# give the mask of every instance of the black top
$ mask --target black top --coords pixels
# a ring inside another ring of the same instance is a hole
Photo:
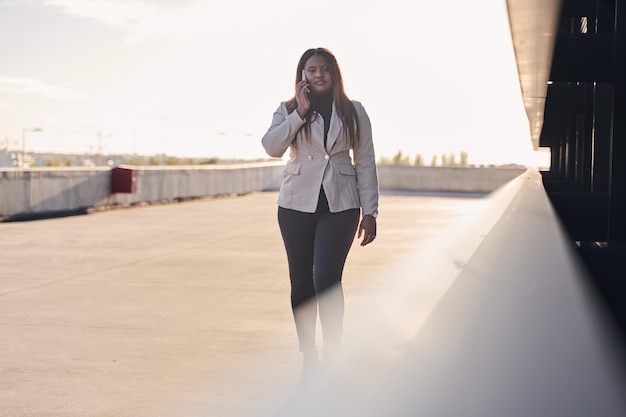
[[[331,93],[321,96],[311,96],[311,106],[312,110],[316,111],[323,119],[324,123],[324,146],[326,149],[327,141],[327,137],[330,125],[330,122],[332,114],[333,95]]]

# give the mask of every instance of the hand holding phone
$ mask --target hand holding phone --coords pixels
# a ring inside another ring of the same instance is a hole
[[[300,82],[298,82],[296,89],[297,111],[301,118],[304,118],[310,106],[310,102],[308,97],[309,91],[308,81],[306,77],[306,72],[303,68],[302,73],[302,78]]]

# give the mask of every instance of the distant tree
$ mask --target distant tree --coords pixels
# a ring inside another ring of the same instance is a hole
[[[200,165],[219,164],[219,159],[216,157],[212,157],[210,158],[206,158],[200,161],[199,162]]]
[[[75,165],[73,158],[69,157],[68,158],[58,157],[52,157],[50,158],[46,158],[44,162],[43,160],[43,165],[47,167],[61,167],[63,166],[70,167]]]
[[[461,151],[460,154],[460,160],[459,165],[464,167],[468,166],[468,152],[464,151]]]
[[[45,162],[45,166],[50,167],[60,167],[62,164],[62,162],[60,158],[47,158]]]
[[[410,165],[410,161],[409,156],[407,156],[403,155],[402,151],[398,149],[398,151],[392,158],[392,163],[395,165]]]
[[[128,165],[136,166],[140,166],[144,165],[144,158],[138,155],[134,155],[125,159],[124,163]]]
[[[457,161],[457,156],[454,152],[444,153],[440,155],[433,154],[429,165],[433,167],[438,166],[438,161],[440,166],[444,167],[463,166],[469,166],[468,161],[468,153],[465,151],[460,151]],[[392,157],[386,157],[384,156],[380,157],[378,163],[382,165],[402,165],[425,166],[426,162],[421,154],[416,154],[412,160],[408,155],[404,155],[402,151],[398,150]]]
[[[155,166],[161,165],[161,160],[160,156],[152,156],[148,158],[148,165]]]
[[[456,166],[457,164],[456,159],[456,155],[452,152],[450,152],[448,156],[448,161],[447,159],[448,166]]]

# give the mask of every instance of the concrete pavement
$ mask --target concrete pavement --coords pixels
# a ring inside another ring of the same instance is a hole
[[[275,410],[292,394],[301,366],[290,308],[286,260],[276,221],[276,192],[96,212],[89,215],[0,225],[0,417],[218,416],[259,415]],[[485,199],[436,196],[382,195],[377,242],[364,248],[354,244],[343,276],[346,299],[346,334],[386,279],[387,267],[404,258],[428,257],[437,251],[453,225],[458,225],[485,210]]]

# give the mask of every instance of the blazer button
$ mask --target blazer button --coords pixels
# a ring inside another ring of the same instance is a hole
[[[312,160],[313,158],[310,154],[308,157],[308,160]]]
[[[329,155],[327,153],[324,158],[327,160],[329,159]]]

